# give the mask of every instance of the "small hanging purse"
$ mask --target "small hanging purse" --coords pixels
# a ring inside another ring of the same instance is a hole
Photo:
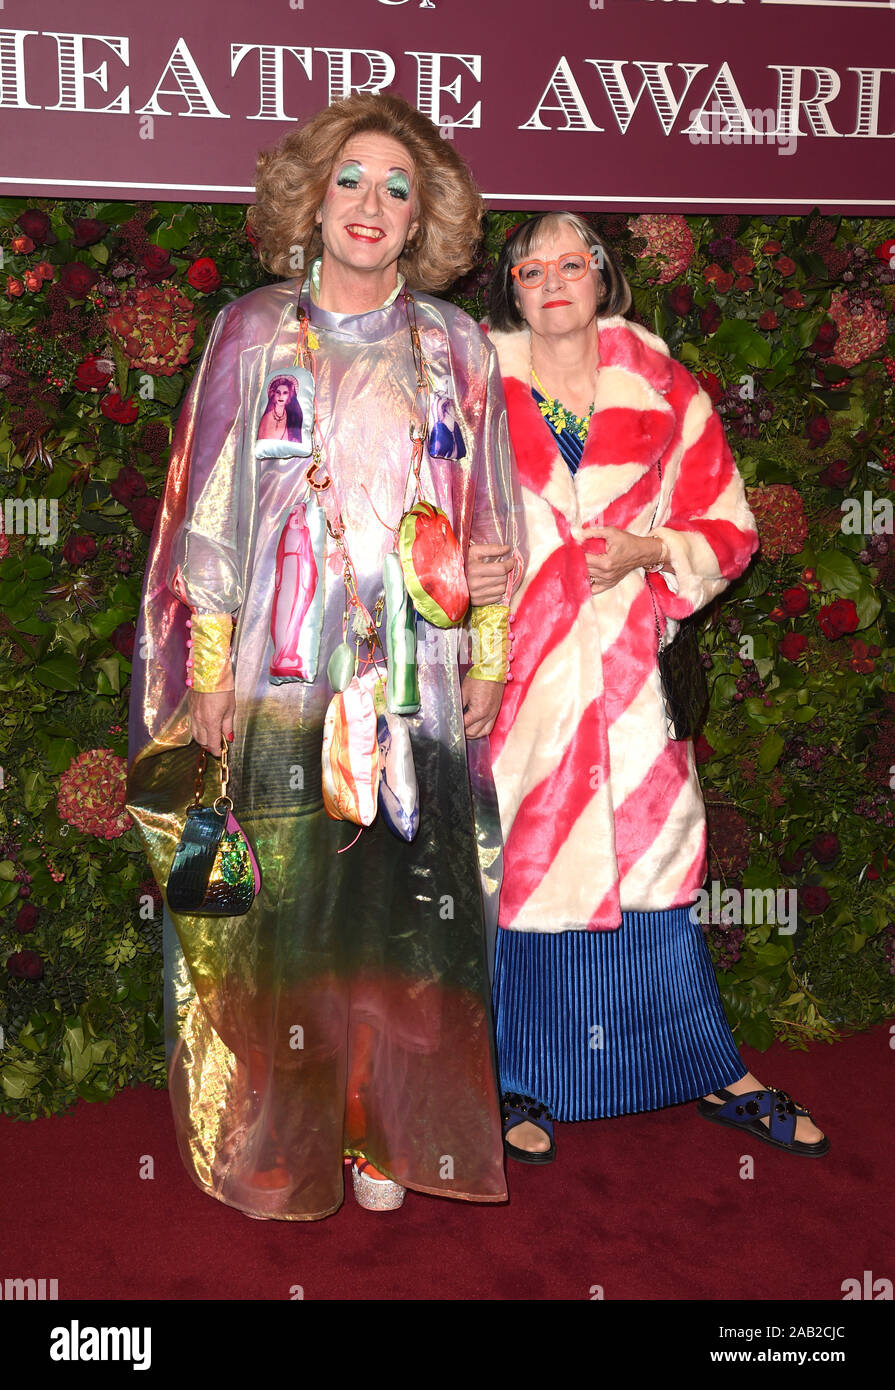
[[[655,619],[658,642],[657,661],[670,735],[674,740],[683,740],[695,736],[705,715],[709,700],[708,688],[696,631],[696,615],[681,620],[677,634],[670,643],[666,643],[660,632],[657,615]]]
[[[202,748],[197,760],[193,803],[187,807],[185,824],[169,873],[166,891],[167,905],[171,911],[198,915],[237,916],[246,914],[261,887],[260,870],[250,844],[234,816],[232,799],[225,793],[229,775],[227,740],[223,739],[220,765],[221,793],[208,808],[201,805],[207,756]]]

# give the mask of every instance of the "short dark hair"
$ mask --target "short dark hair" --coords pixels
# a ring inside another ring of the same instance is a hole
[[[552,230],[562,224],[570,226],[589,249],[600,248],[602,252],[602,264],[598,272],[605,289],[604,297],[597,307],[597,317],[607,317],[625,313],[633,301],[630,287],[623,273],[616,253],[601,237],[587,218],[577,213],[548,211],[538,214],[519,224],[507,238],[499,256],[489,293],[489,322],[492,329],[504,331],[522,328],[526,322],[516,304],[516,285],[511,273],[512,267],[525,259],[543,232]]]

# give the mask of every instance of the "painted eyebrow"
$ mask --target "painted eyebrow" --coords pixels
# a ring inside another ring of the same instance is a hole
[[[337,172],[348,166],[354,166],[366,172],[367,168],[361,160],[349,158],[343,161],[337,168]],[[404,174],[409,180],[412,176],[409,170],[402,166],[392,166],[386,172],[387,176],[397,173]]]

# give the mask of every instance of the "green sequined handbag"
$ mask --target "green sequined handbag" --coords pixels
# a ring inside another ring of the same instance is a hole
[[[233,916],[243,915],[251,906],[261,886],[260,870],[252,847],[233,814],[233,802],[226,792],[229,775],[227,742],[223,739],[221,757],[221,793],[209,807],[201,806],[207,753],[202,749],[197,760],[193,803],[187,807],[185,823],[169,873],[166,890],[167,905],[172,912],[200,915]]]

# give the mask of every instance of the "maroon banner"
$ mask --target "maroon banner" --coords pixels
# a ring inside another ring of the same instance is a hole
[[[895,5],[889,0],[500,0],[159,0],[113,6],[101,0],[4,0],[0,33],[0,192],[94,198],[245,202],[252,199],[255,158],[294,124],[352,90],[396,89],[432,118],[468,159],[490,206],[609,210],[806,212],[812,208],[880,216],[895,207],[895,183],[891,176],[895,111],[895,45]]]

